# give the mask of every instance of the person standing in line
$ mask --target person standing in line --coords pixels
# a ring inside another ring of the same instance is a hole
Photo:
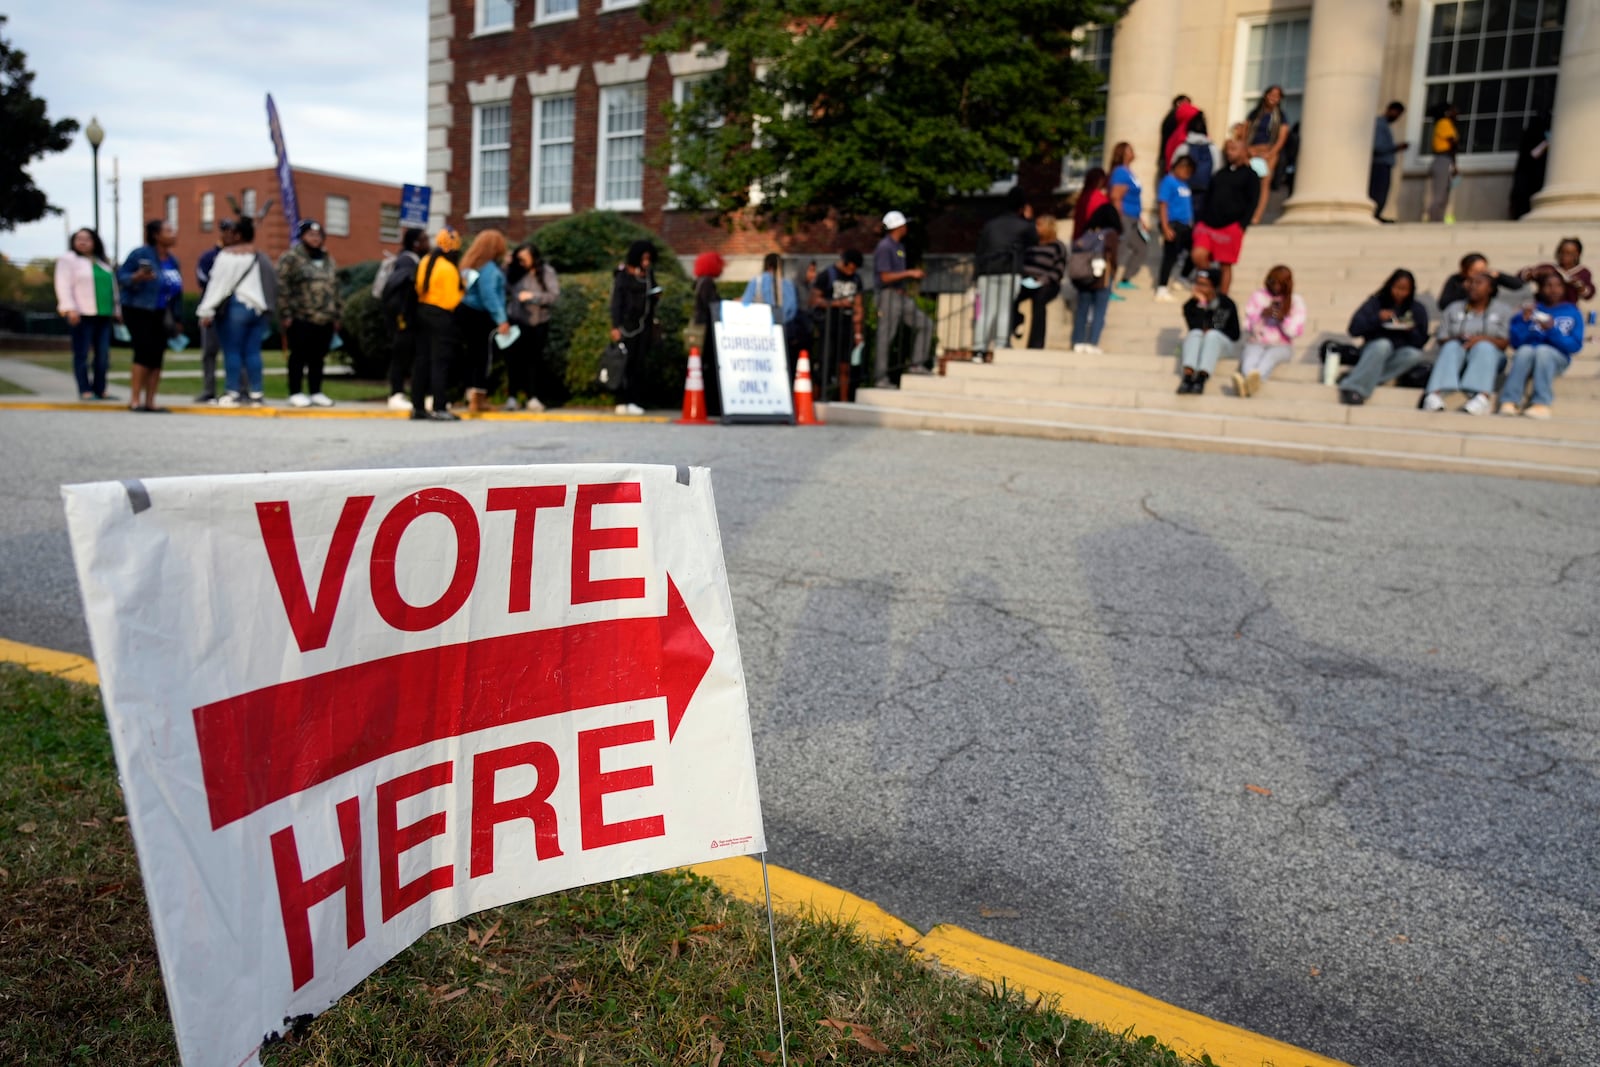
[[[257,406],[263,402],[262,342],[277,291],[276,277],[270,259],[254,247],[254,221],[246,216],[236,223],[232,242],[214,258],[208,274],[208,282],[197,311],[202,327],[211,329],[218,338],[224,359],[225,391],[218,401],[220,407],[239,407],[246,399]]]
[[[1546,262],[1525,268],[1519,275],[1522,280],[1535,282],[1545,274],[1554,274],[1560,277],[1565,287],[1565,301],[1572,304],[1592,300],[1597,293],[1590,270],[1581,263],[1583,248],[1582,242],[1576,237],[1565,237],[1557,245],[1555,262]]]
[[[1550,419],[1554,380],[1568,368],[1573,357],[1582,348],[1584,324],[1582,314],[1567,298],[1566,282],[1557,273],[1548,273],[1537,279],[1537,301],[1530,300],[1509,325],[1509,347],[1513,353],[1500,394],[1498,414],[1508,416],[1521,414],[1534,419]],[[1532,400],[1525,409],[1521,407],[1530,374],[1532,378]]]
[[[405,393],[406,379],[415,362],[419,334],[417,323],[416,269],[421,260],[428,252],[430,244],[426,231],[420,228],[408,228],[402,235],[401,249],[395,256],[379,293],[379,302],[388,323],[394,332],[389,373],[389,409],[397,411],[411,410],[411,402]]]
[[[454,314],[464,296],[465,289],[457,263],[462,244],[459,232],[446,226],[433,238],[433,248],[416,267],[417,323],[418,335],[412,377],[412,420],[458,421],[460,416],[448,411],[450,370],[459,344]]]
[[[1488,414],[1494,409],[1493,389],[1497,371],[1509,342],[1511,312],[1493,299],[1497,288],[1489,273],[1479,272],[1468,277],[1466,298],[1446,306],[1442,313],[1437,336],[1439,347],[1423,398],[1423,411],[1437,412],[1445,410],[1443,393],[1459,391],[1466,393],[1468,398],[1462,410],[1473,416]]]
[[[1216,267],[1209,267],[1195,271],[1193,294],[1182,309],[1187,330],[1182,346],[1182,378],[1176,391],[1179,395],[1202,394],[1220,359],[1239,339],[1241,333],[1238,309],[1232,300],[1216,288],[1221,274]]]
[[[507,284],[502,266],[509,254],[507,242],[500,230],[488,229],[478,234],[459,263],[466,290],[462,303],[457,311],[459,335],[462,339],[462,352],[466,361],[468,410],[475,414],[487,411],[488,386],[497,337],[507,337],[511,329],[507,309]]]
[[[821,389],[823,397],[828,396],[831,382],[840,379],[838,368],[848,362],[855,347],[863,344],[864,314],[863,289],[859,272],[864,260],[862,253],[855,249],[843,249],[835,262],[819,272],[812,286],[812,308],[821,313],[822,352]]]
[[[202,360],[202,392],[195,397],[195,403],[212,403],[217,399],[216,386],[216,371],[220,342],[218,327],[214,324],[201,324]],[[213,264],[219,253],[237,241],[235,223],[231,220],[223,219],[218,222],[218,242],[201,254],[197,261],[195,274],[199,289],[203,294],[208,286]]]
[[[690,346],[698,348],[701,356],[703,382],[707,416],[718,419],[722,413],[720,390],[720,378],[717,362],[715,327],[721,298],[717,283],[725,268],[724,257],[713,251],[699,253],[694,262],[693,308],[687,338]]]
[[[874,270],[877,286],[878,319],[874,368],[874,387],[887,388],[893,385],[889,375],[889,353],[895,334],[902,325],[913,330],[912,348],[906,369],[909,373],[930,373],[927,364],[933,324],[928,315],[919,308],[907,287],[907,282],[924,278],[924,270],[909,267],[903,243],[908,224],[906,217],[898,210],[891,210],[883,218],[884,235],[874,251]]]
[[[1154,300],[1168,303],[1174,299],[1169,290],[1169,283],[1180,256],[1188,250],[1191,244],[1194,220],[1193,194],[1187,182],[1195,172],[1194,160],[1189,155],[1179,155],[1173,162],[1170,172],[1162,179],[1158,189],[1160,223],[1163,240],[1162,258]]]
[[[651,340],[651,322],[653,309],[652,278],[654,247],[648,240],[638,240],[629,245],[624,263],[615,271],[610,306],[611,340],[624,346],[627,356],[622,383],[616,392],[615,414],[639,416],[646,412],[637,402],[640,392],[640,379]]]
[[[1142,188],[1131,167],[1136,157],[1133,147],[1127,142],[1120,142],[1112,149],[1109,199],[1119,212],[1122,222],[1120,247],[1123,276],[1117,284],[1118,289],[1135,289],[1132,278],[1142,268],[1149,243],[1148,236],[1142,217]]]
[[[67,320],[70,329],[74,375],[82,400],[108,400],[106,389],[112,324],[122,320],[115,270],[107,259],[101,238],[94,229],[84,228],[72,233],[67,254],[56,260],[54,282],[59,314]]]
[[[1159,134],[1160,155],[1158,161],[1158,180],[1169,172],[1176,146],[1183,143],[1187,132],[1187,125],[1194,115],[1199,113],[1187,95],[1179,94],[1173,98],[1172,104],[1162,121]]]
[[[1397,378],[1422,361],[1429,334],[1427,310],[1415,300],[1415,278],[1409,270],[1399,269],[1393,272],[1380,290],[1362,304],[1350,321],[1348,332],[1363,342],[1357,364],[1339,384],[1341,403],[1354,406],[1363,405],[1380,384]]]
[[[1293,344],[1303,333],[1308,311],[1303,298],[1295,292],[1292,271],[1286,265],[1276,265],[1269,271],[1262,286],[1248,300],[1244,314],[1245,342],[1241,354],[1239,371],[1232,378],[1238,396],[1249,398],[1257,394],[1275,366],[1292,358]]]
[[[1043,349],[1045,344],[1048,310],[1052,302],[1060,295],[1067,264],[1066,248],[1059,239],[1056,217],[1047,213],[1035,220],[1038,243],[1027,249],[1024,255],[1022,267],[1024,281],[1016,301],[1017,309],[1026,301],[1031,304],[1027,344],[1028,349]]]
[[[1430,168],[1428,212],[1429,220],[1436,223],[1444,222],[1453,180],[1457,172],[1457,155],[1459,147],[1459,134],[1456,121],[1460,113],[1455,105],[1449,102],[1437,106],[1431,142],[1433,158]]]
[[[1241,139],[1233,138],[1224,145],[1225,168],[1215,174],[1201,215],[1193,233],[1192,256],[1196,268],[1214,264],[1220,267],[1219,291],[1225,296],[1230,292],[1233,266],[1241,255],[1246,228],[1250,225],[1252,214],[1258,202],[1262,180],[1251,167],[1247,148]]]
[[[289,402],[292,407],[331,407],[334,403],[322,390],[324,365],[333,337],[339,326],[339,290],[334,258],[325,249],[325,232],[316,219],[305,219],[299,223],[296,242],[279,260],[278,271],[282,297],[281,313],[285,344],[288,349],[288,374]]]
[[[980,230],[973,263],[977,280],[977,312],[974,330],[973,351],[992,354],[997,348],[1010,348],[1013,310],[1017,301],[1024,254],[1037,243],[1037,232],[1033,220],[1033,211],[1020,186],[1013,186],[1005,198],[1005,212],[990,219]]]
[[[1248,156],[1265,161],[1264,172],[1258,172],[1261,178],[1257,203],[1250,219],[1251,224],[1260,224],[1268,203],[1273,176],[1278,168],[1280,157],[1289,138],[1291,125],[1287,120],[1282,109],[1283,93],[1281,86],[1273,85],[1267,88],[1247,118],[1247,134]]]
[[[139,412],[166,412],[156,402],[168,341],[181,330],[181,302],[183,287],[180,265],[172,251],[176,243],[175,229],[169,222],[155,218],[145,224],[145,243],[132,251],[118,271],[117,278],[121,290],[124,321],[132,338],[133,358],[129,410]]]
[[[774,323],[781,326],[784,337],[787,367],[791,387],[795,379],[800,351],[810,349],[810,317],[807,311],[810,299],[802,300],[799,287],[790,279],[784,276],[782,257],[776,253],[769,253],[764,256],[761,273],[750,279],[741,298],[742,305],[761,304],[770,307]]]
[[[1393,219],[1386,218],[1382,212],[1388,201],[1392,184],[1392,176],[1398,153],[1406,151],[1409,147],[1409,142],[1395,142],[1392,125],[1402,117],[1405,111],[1404,105],[1398,101],[1391,101],[1375,122],[1372,160],[1369,175],[1369,198],[1374,202],[1374,217],[1383,223],[1394,223]]]
[[[1121,229],[1121,217],[1113,205],[1103,197],[1086,220],[1083,232],[1073,243],[1068,266],[1069,277],[1076,291],[1072,345],[1074,352],[1097,355],[1102,354],[1099,345],[1112,292],[1112,286],[1116,271]],[[1089,178],[1096,175],[1097,167],[1086,179],[1087,190]]]
[[[538,247],[530,241],[519,245],[512,255],[507,275],[509,290],[507,310],[510,319],[520,330],[519,336],[506,355],[508,386],[507,410],[545,411],[545,406],[537,396],[539,380],[544,373],[552,309],[560,295],[559,279],[554,268],[544,261]]]

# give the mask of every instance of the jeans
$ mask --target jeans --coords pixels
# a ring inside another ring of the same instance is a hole
[[[1214,374],[1218,362],[1224,353],[1232,349],[1232,341],[1220,331],[1191,329],[1184,338],[1182,345],[1182,367],[1192,369],[1209,376]]]
[[[1103,329],[1111,292],[1106,286],[1089,290],[1078,289],[1076,296],[1072,341],[1074,345],[1085,343],[1097,346]]]
[[[919,308],[910,294],[901,290],[886,289],[880,291],[877,298],[878,312],[874,374],[875,382],[887,379],[889,372],[889,350],[898,329],[903,325],[913,329],[912,351],[907,361],[907,367],[926,366],[933,326],[932,320]],[[1009,315],[1009,302],[1005,306]]]
[[[1288,345],[1268,345],[1252,342],[1244,345],[1240,359],[1240,372],[1247,376],[1253,372],[1258,372],[1263,380],[1268,379],[1272,370],[1279,364],[1288,361],[1292,356],[1292,347]]]
[[[1011,348],[1011,317],[1019,287],[1020,277],[1014,273],[982,275],[977,278],[978,302],[973,347],[975,351],[991,352],[998,348]]]
[[[1501,404],[1521,404],[1530,372],[1533,379],[1532,404],[1550,406],[1553,402],[1553,382],[1570,364],[1570,359],[1549,345],[1524,345],[1514,352],[1500,395]]]
[[[214,324],[223,353],[226,390],[236,394],[261,392],[263,388],[261,347],[265,329],[265,313],[256,311],[238,298],[228,300],[224,313]]]
[[[1430,222],[1442,222],[1446,213],[1451,187],[1454,162],[1448,155],[1436,155],[1430,166],[1428,211]]]
[[[1460,340],[1451,339],[1441,344],[1425,390],[1430,393],[1440,393],[1458,390],[1471,395],[1492,393],[1495,377],[1502,355],[1501,350],[1492,343],[1481,341],[1467,350]]]
[[[109,316],[81,316],[77,325],[70,328],[74,373],[80,395],[88,394],[98,397],[105,397],[112,321]]]
[[[1393,164],[1373,162],[1369,174],[1369,199],[1375,204],[1374,217],[1382,217],[1383,210],[1387,204],[1392,186]]]
[[[1403,346],[1397,349],[1390,338],[1380,337],[1364,342],[1357,364],[1338,386],[1342,390],[1356,393],[1364,398],[1370,397],[1380,384],[1395,379],[1423,360],[1423,353],[1417,347]]]

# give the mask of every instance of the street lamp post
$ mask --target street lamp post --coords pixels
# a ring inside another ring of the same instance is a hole
[[[98,153],[105,136],[105,132],[95,117],[91,117],[90,122],[85,131],[85,135],[91,147],[93,163],[94,223],[96,233],[100,232],[100,186],[98,176]]]

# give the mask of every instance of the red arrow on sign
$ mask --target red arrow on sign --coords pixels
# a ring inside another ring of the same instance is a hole
[[[195,709],[193,714],[213,830],[226,825],[272,803],[381,758],[421,745],[486,729],[598,706],[665,697],[670,741],[715,656],[668,575],[667,613],[660,617],[595,622],[486,639],[396,655],[249,692]]]

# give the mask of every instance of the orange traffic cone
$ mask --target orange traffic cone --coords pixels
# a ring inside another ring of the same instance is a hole
[[[819,425],[815,412],[809,359],[806,351],[802,350],[798,358],[794,391],[796,415],[796,425]]]
[[[684,393],[682,416],[676,421],[680,424],[708,425],[701,356],[698,347],[691,347],[688,362],[688,367]]]

